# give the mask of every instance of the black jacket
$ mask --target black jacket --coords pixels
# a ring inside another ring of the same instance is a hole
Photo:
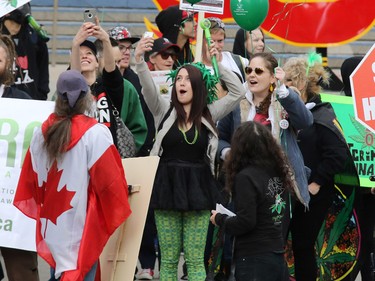
[[[46,100],[49,92],[49,58],[47,45],[27,23],[23,23],[20,32],[16,35],[11,36],[16,47],[16,52],[18,57],[15,76],[15,84],[17,88],[29,94],[32,99],[41,100]],[[9,32],[3,24],[1,27],[1,33],[9,35]]]

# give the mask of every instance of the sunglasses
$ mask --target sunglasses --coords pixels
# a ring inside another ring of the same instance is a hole
[[[165,52],[160,52],[162,53],[158,53],[160,54],[162,59],[166,60],[170,57],[172,57],[172,58],[175,62],[177,59],[177,54],[173,53]]]
[[[257,76],[258,74],[258,76],[262,74],[263,72],[264,74],[264,69],[259,67],[255,67],[254,69],[250,67],[245,67],[245,73],[249,75],[250,74],[254,71]]]

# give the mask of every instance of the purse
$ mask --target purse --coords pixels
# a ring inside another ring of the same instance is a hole
[[[136,155],[136,147],[135,140],[133,135],[126,125],[124,123],[122,119],[120,118],[119,113],[115,106],[112,103],[112,111],[115,121],[115,128],[117,145],[117,149],[121,157],[122,158],[126,158],[135,157]]]

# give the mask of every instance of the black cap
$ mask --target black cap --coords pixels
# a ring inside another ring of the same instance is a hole
[[[176,53],[180,52],[180,49],[178,45],[172,43],[166,38],[165,38],[162,37],[155,40],[154,41],[153,47],[151,51],[150,50],[150,54],[155,53],[159,53],[165,50],[169,49],[173,49],[175,52]]]
[[[83,41],[80,45],[81,46],[85,46],[92,50],[92,51],[96,57],[97,55],[97,49],[95,45],[92,41],[87,40]]]

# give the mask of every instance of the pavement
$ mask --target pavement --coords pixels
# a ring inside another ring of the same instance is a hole
[[[50,276],[50,269],[48,265],[44,260],[39,257],[38,260],[38,265],[39,275],[40,281],[45,281],[49,280]],[[154,273],[154,277],[156,277],[152,280],[156,281],[159,280],[159,275],[158,262],[156,262]],[[181,256],[179,267],[178,276],[180,277],[183,275],[182,270],[182,268],[183,256]],[[5,270],[4,266],[4,262],[0,252],[0,261],[3,266],[4,271]],[[4,277],[6,278],[1,281],[9,281],[7,277],[7,276]],[[122,280],[125,281],[134,281],[132,280]],[[139,265],[138,263],[138,268],[140,268]],[[4,272],[5,274],[6,276],[6,272]],[[102,281],[106,281],[108,280],[104,280]],[[182,281],[184,280],[179,280]]]

